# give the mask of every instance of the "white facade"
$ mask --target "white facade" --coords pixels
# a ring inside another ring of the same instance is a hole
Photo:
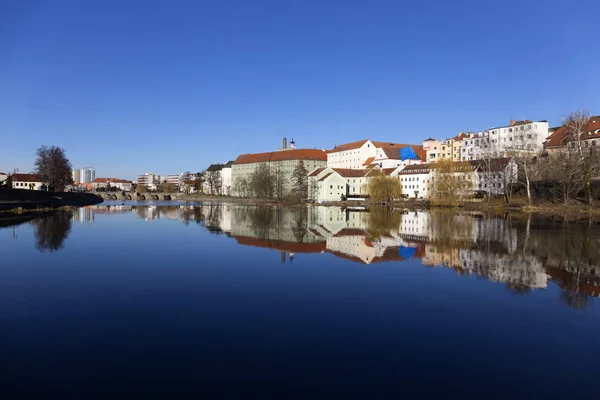
[[[362,169],[366,167],[365,162],[370,158],[374,158],[377,150],[374,144],[369,140],[362,140],[364,141],[355,142],[337,146],[333,149],[327,152],[327,166],[332,168],[355,169]]]
[[[335,201],[340,201],[346,194],[346,180],[332,168],[319,168],[309,174],[308,180],[309,194],[310,199],[318,202]]]
[[[221,191],[221,195],[228,196],[232,195],[232,163],[228,163],[223,165],[223,167],[220,172],[222,185]]]
[[[409,158],[402,160],[400,156],[400,148],[393,148],[377,147],[376,149],[375,158],[371,161],[370,165],[375,165],[383,169],[396,168],[403,168],[409,165],[417,165],[424,164],[426,160],[423,160],[417,157],[415,158]]]
[[[157,175],[153,173],[147,173],[142,175],[138,175],[138,179],[137,182],[138,186],[143,186],[147,188],[149,190],[153,190],[153,191],[158,189],[158,187],[162,182],[161,176]]]
[[[42,181],[40,177],[34,174],[12,174],[12,188],[15,189],[40,190],[46,190],[46,187]]]
[[[549,126],[547,121],[511,121],[511,125],[502,127],[494,128],[482,132],[472,133],[462,141],[461,154],[461,161],[465,161],[478,160],[486,157],[487,154],[493,153],[495,157],[504,157],[508,156],[507,151],[512,148],[521,149],[527,143],[527,150],[536,153],[543,150],[543,146],[549,134]]]
[[[96,179],[95,174],[95,169],[91,167],[85,167],[80,170],[80,183],[90,183],[92,182]]]
[[[403,169],[398,172],[399,179],[402,187],[402,196],[410,198],[426,198],[429,196],[430,186],[430,173],[427,165],[412,165]]]

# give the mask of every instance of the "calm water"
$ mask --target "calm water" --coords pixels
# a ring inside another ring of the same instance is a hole
[[[3,371],[2,393],[24,397],[56,398],[96,396],[115,399],[116,395],[209,398],[453,398],[457,396],[487,398],[598,398],[600,391],[597,362],[600,358],[600,227],[592,224],[569,224],[539,220],[487,219],[458,214],[415,212],[347,212],[337,208],[283,209],[226,205],[168,206],[115,202],[32,219],[0,219],[0,365]]]

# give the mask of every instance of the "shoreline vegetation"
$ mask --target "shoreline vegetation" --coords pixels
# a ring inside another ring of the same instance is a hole
[[[422,199],[408,199],[396,200],[376,205],[399,210],[457,210],[489,216],[504,215],[508,213],[515,214],[531,214],[554,219],[583,220],[591,220],[600,221],[600,203],[591,206],[584,202],[575,200],[570,203],[545,201],[530,206],[526,199],[516,197],[509,204],[498,198],[486,199],[472,199],[455,204],[445,204]],[[99,204],[104,201],[100,196],[92,193],[57,193],[16,189],[0,189],[0,212],[16,214],[28,212],[41,212],[83,206]],[[337,201],[320,203],[300,202],[289,199],[281,200],[205,195],[207,194],[190,194],[181,196],[176,200],[187,201],[222,202],[246,205],[263,206],[309,207],[316,206],[368,209],[375,206],[368,201]]]
[[[600,221],[600,203],[591,206],[584,202],[574,200],[570,203],[545,201],[530,206],[525,198],[513,198],[510,204],[499,198],[483,199],[473,199],[450,205],[438,203],[423,199],[415,199],[397,200],[377,205],[394,209],[423,210],[435,210],[454,209],[458,211],[464,211],[478,213],[485,215],[503,215],[507,213],[522,214],[533,214],[550,218],[571,219],[592,219]],[[272,199],[263,199],[205,195],[205,194],[182,195],[178,200],[187,201],[210,201],[236,203],[247,205],[274,206],[288,206],[292,207],[309,206],[341,207],[348,208],[356,207],[365,208],[374,207],[369,201],[338,201],[321,203],[285,201],[279,201]]]
[[[37,212],[55,210],[68,207],[75,207],[93,205],[103,202],[103,199],[98,195],[90,193],[68,192],[50,192],[22,189],[0,189],[0,212],[16,213],[29,212]]]

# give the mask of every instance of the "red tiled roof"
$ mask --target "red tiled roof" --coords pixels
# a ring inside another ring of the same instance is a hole
[[[327,151],[327,153],[332,153],[345,151],[350,150],[357,149],[363,146],[369,139],[364,139],[366,140],[362,140],[348,143],[335,146],[333,149]]]
[[[39,175],[35,174],[13,174],[12,177],[12,181],[15,182],[32,182],[43,183],[42,179]]]
[[[452,139],[455,141],[462,141],[464,139],[469,137],[469,135],[465,133],[460,133]]]
[[[484,160],[476,160],[468,161],[452,162],[452,168],[459,170],[473,170],[477,169],[485,171],[489,167],[491,171],[499,171],[506,168],[511,159],[509,158],[496,158],[488,161]],[[430,170],[440,168],[443,166],[437,163],[428,163],[430,164],[416,165],[411,165],[407,166],[400,171],[399,170],[400,175],[429,173]]]
[[[95,180],[90,183],[108,183],[106,182],[115,183],[132,183],[129,181],[117,178],[96,178]]]
[[[312,160],[327,161],[327,153],[321,150],[307,149],[295,149],[293,150],[289,150],[272,152],[249,154],[243,154],[239,156],[233,164],[243,164],[267,162],[294,160]]]
[[[321,167],[316,169],[308,175],[311,177],[317,176],[319,174],[324,170],[327,168],[325,167]]]
[[[400,176],[401,175],[414,174],[425,174],[429,173],[429,171],[428,164],[418,165],[409,165],[399,171]]]
[[[559,147],[565,144],[565,141],[569,135],[568,136],[567,127],[563,125],[554,131],[547,139],[546,144],[546,148],[552,148]],[[583,140],[600,138],[600,120],[600,116],[592,116],[582,130],[587,133],[581,138]]]
[[[352,177],[363,177],[367,174],[368,170],[364,169],[348,169],[336,168],[332,168],[333,170],[343,177],[347,178]]]
[[[363,164],[363,166],[367,166],[373,162],[375,158],[376,157],[371,157],[367,159]]]
[[[275,250],[299,253],[320,253],[326,250],[326,241],[315,243],[300,243],[276,240],[262,239],[244,236],[235,236],[236,241],[240,244],[250,246],[265,248],[270,248]]]

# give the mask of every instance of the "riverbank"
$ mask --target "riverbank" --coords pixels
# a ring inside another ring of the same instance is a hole
[[[66,192],[49,192],[20,189],[0,189],[0,212],[11,212],[46,209],[55,209],[70,206],[76,207],[99,204],[104,201],[101,197],[90,193]]]

